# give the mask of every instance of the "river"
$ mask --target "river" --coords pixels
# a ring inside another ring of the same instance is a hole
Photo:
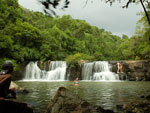
[[[47,82],[41,81],[43,82],[38,81],[34,82],[35,81],[16,81],[16,84],[28,90],[30,92],[27,94],[18,94],[17,96],[17,100],[25,102],[37,112],[41,112],[40,113],[45,111],[47,107],[51,97],[54,95],[58,88],[62,86],[65,87],[73,92],[83,99],[87,101],[92,104],[98,105],[104,108],[105,109],[110,109],[115,111],[119,111],[118,110],[115,105],[119,105],[133,101],[141,99],[140,96],[144,95],[148,95],[148,92],[150,95],[150,82],[144,82],[128,81],[108,82],[88,81],[80,81],[78,86],[77,87],[73,86],[71,81],[63,81]]]

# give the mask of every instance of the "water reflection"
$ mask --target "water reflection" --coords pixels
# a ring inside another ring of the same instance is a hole
[[[17,95],[17,99],[21,101],[27,102],[29,105],[37,111],[40,112],[44,112],[47,107],[51,97],[55,94],[58,88],[62,86],[67,88],[76,94],[83,99],[86,100],[92,104],[98,105],[101,106],[106,109],[111,109],[117,111],[116,106],[117,105],[122,104],[133,101],[137,99],[140,99],[140,96],[150,92],[150,82],[94,82],[80,81],[79,85],[78,87],[74,87],[72,84],[72,82],[66,81],[62,82],[15,82],[22,87],[26,88],[30,93],[26,95],[20,95],[22,94]]]

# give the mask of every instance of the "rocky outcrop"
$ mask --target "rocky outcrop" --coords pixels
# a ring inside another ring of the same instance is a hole
[[[82,80],[82,67],[84,63],[88,63],[90,61],[84,60],[79,60],[81,61],[77,61],[79,62],[75,64],[68,64],[67,71],[66,69],[66,74],[67,76],[69,73],[70,77],[69,75],[69,80],[75,80],[76,76],[77,78],[78,76],[79,80]]]
[[[132,61],[119,61],[122,64],[123,68],[122,72],[118,74],[120,75],[119,76],[120,80],[124,80],[137,81],[150,81],[150,60],[134,60]],[[81,61],[83,62],[79,62],[75,65],[69,64],[68,68],[67,69],[67,74],[70,74],[70,76],[69,80],[73,80],[78,76],[81,81],[82,79],[82,67],[84,63],[88,63],[88,61]],[[118,61],[109,61],[109,62],[112,66],[112,67],[111,71],[117,73],[117,68],[118,70],[117,63]]]
[[[123,73],[119,74],[119,75],[123,76],[121,75],[126,74],[127,79],[131,81],[140,81],[145,80],[149,81],[150,79],[150,61],[148,60],[135,60],[133,61],[120,61],[123,67]],[[116,65],[118,61],[109,61],[110,64],[112,64],[112,70],[113,72],[117,72],[117,65]]]
[[[127,67],[125,71],[127,74],[129,78],[129,80],[135,80],[139,81],[144,80],[150,80],[150,61],[145,60],[143,61],[125,61],[126,67]]]
[[[32,109],[28,107],[26,103],[19,102],[12,100],[11,100],[0,98],[0,113],[33,113],[33,110]]]
[[[52,99],[51,99],[46,112],[44,113],[114,113],[113,111],[109,110],[104,110],[103,108],[96,106],[94,106],[84,100],[81,99],[76,95],[71,92],[67,89],[63,87],[60,87]]]
[[[66,75],[68,75],[69,73],[70,77],[69,75],[69,80],[73,80],[77,77],[78,77],[80,81],[82,78],[81,74],[82,76],[82,69],[80,65],[76,64],[77,65],[69,64],[66,71]]]

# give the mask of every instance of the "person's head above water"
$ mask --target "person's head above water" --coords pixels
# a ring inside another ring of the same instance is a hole
[[[0,73],[1,75],[8,74],[12,73],[13,71],[13,63],[10,61],[9,60],[5,61],[2,65],[2,69]]]

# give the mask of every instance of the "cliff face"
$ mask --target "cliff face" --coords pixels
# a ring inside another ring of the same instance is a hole
[[[150,60],[135,60],[133,61],[120,61],[123,67],[123,69],[122,73],[119,74],[120,79],[123,80],[127,80],[125,79],[132,81],[150,81]],[[76,76],[80,77],[78,78],[82,80],[82,67],[84,63],[87,63],[87,61],[85,62],[76,64],[76,66],[72,67],[68,67],[67,74],[69,73],[70,75],[69,80],[73,80],[75,77]],[[117,62],[119,61],[109,61],[109,64],[113,65],[112,66],[112,70],[111,68],[112,72],[118,73],[117,72]]]
[[[150,61],[148,60],[135,60],[133,61],[120,61],[123,67],[123,73],[126,74],[128,80],[133,81],[140,81],[144,80],[149,81],[150,79]],[[108,63],[112,64],[112,70],[113,72],[117,72],[117,65],[116,65],[118,61],[111,61]]]
[[[132,61],[120,61],[123,67],[123,73],[120,73],[119,76],[121,80],[125,80],[127,79],[131,81],[150,81],[150,60],[136,60]],[[84,64],[84,63],[88,63],[88,61],[81,61],[79,62],[75,65],[69,64],[67,67],[66,74],[66,78],[68,74],[70,75],[68,79],[70,80],[74,80],[77,77],[79,77],[80,80],[82,80],[82,68]],[[119,61],[108,61],[110,65],[111,64],[112,65],[112,69],[111,70],[116,73],[117,71],[117,62]],[[23,76],[23,70],[21,67],[21,69],[18,73],[14,73],[17,77],[18,75],[17,79],[21,79]],[[47,65],[49,65],[50,62],[49,61]]]

